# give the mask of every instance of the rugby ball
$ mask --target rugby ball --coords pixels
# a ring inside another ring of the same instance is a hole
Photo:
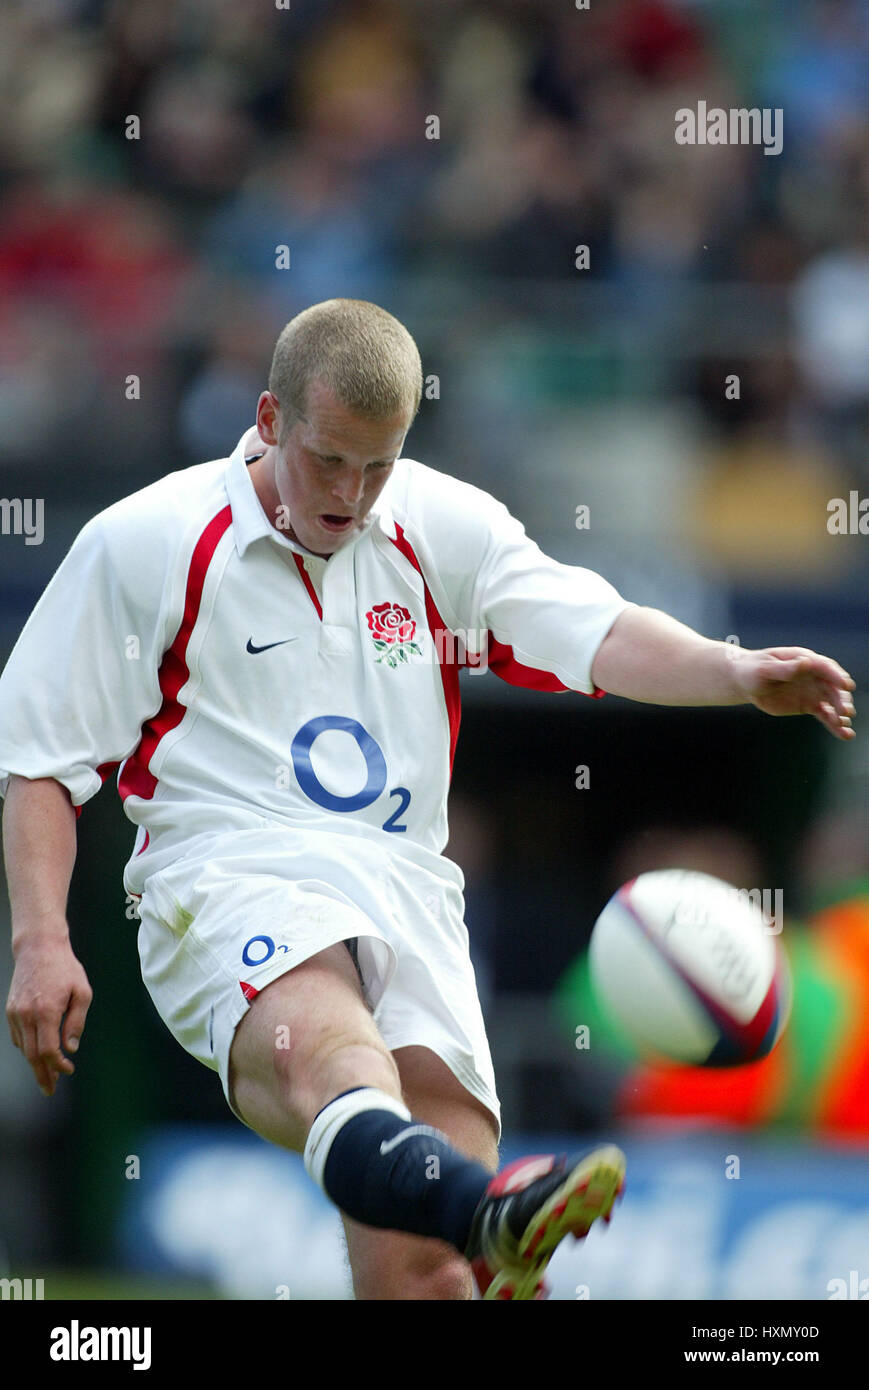
[[[769,1054],[784,1030],[790,1009],[790,975],[777,935],[782,923],[770,924],[755,897],[705,873],[672,869],[645,873],[623,885],[611,898],[594,925],[589,947],[590,979],[600,1006],[642,1057],[709,1067],[730,1067],[757,1061]]]

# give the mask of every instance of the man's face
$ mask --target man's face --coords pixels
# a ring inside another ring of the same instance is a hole
[[[322,383],[314,380],[309,387],[305,419],[296,419],[281,447],[277,443],[281,412],[275,397],[267,391],[260,396],[257,418],[260,436],[271,448],[251,473],[261,501],[274,524],[315,554],[327,557],[343,546],[359,529],[386,482],[400,453],[411,422],[407,412],[382,420],[370,420],[351,411]],[[280,519],[275,515],[279,505],[286,509]]]

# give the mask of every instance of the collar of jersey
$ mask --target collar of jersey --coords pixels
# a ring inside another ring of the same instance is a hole
[[[263,509],[249,475],[245,459],[264,449],[255,425],[242,436],[228,461],[226,472],[226,488],[232,514],[233,530],[237,551],[242,556],[251,542],[262,537],[268,537],[307,557],[312,556],[311,552],[287,536],[282,536],[270,522]],[[390,538],[395,539],[395,523],[385,495],[389,487],[388,482],[368,514],[362,529],[342,547],[342,551],[358,542],[376,525]]]

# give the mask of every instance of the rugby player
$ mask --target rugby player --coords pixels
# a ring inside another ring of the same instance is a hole
[[[754,704],[770,714],[813,713],[836,738],[851,739],[854,683],[835,661],[798,647],[748,651],[704,638],[662,613],[627,602],[600,575],[547,558],[494,497],[402,454],[423,391],[419,353],[405,326],[374,304],[336,299],[306,309],[282,330],[253,424],[228,457],[178,471],[107,508],[84,527],[34,610],[0,679],[0,791],[16,965],[6,1011],[12,1036],[46,1095],[73,1069],[92,993],[70,945],[65,907],[76,850],[76,815],[112,772],[137,835],[123,884],[139,903],[138,943],[144,981],[162,1019],[190,1054],[218,1072],[233,1114],[265,1139],[303,1154],[306,1169],[342,1213],[357,1298],[471,1299],[527,1299],[541,1297],[545,1266],[561,1240],[607,1218],[622,1184],[624,1156],[612,1145],[581,1156],[532,1155],[497,1174],[500,1109],[463,923],[462,872],[445,857],[448,788],[459,723],[459,666],[485,664],[512,684],[674,705]]]

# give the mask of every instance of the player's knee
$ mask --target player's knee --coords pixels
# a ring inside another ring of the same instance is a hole
[[[401,1090],[398,1068],[385,1045],[374,1039],[360,1039],[355,1034],[335,1029],[320,1035],[305,1048],[299,1048],[294,1057],[292,1048],[274,1050],[273,1065],[277,1086],[288,1107],[309,1126],[316,1115],[332,1098],[354,1087],[369,1086],[379,1089],[396,1098],[400,1098]]]

